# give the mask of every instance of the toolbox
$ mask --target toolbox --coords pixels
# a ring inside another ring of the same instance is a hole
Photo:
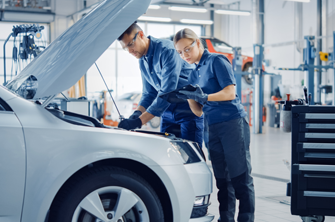
[[[335,106],[312,106],[303,105],[292,107],[292,149],[291,193],[291,211],[292,215],[299,215],[302,217],[313,215],[321,215],[324,221],[324,216],[335,216]]]

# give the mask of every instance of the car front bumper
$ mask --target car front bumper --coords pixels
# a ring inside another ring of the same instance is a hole
[[[202,217],[196,218],[194,218],[190,219],[189,222],[209,222],[213,221],[214,217],[214,215],[210,214],[208,214]]]
[[[204,161],[203,162],[192,164],[185,165],[186,171],[188,172],[193,188],[195,195],[195,197],[206,196],[210,195],[212,192],[212,174],[207,165]],[[214,216],[207,213],[209,203],[204,201],[203,205],[201,205],[193,206],[193,209],[191,217],[190,222],[209,222],[213,220]],[[209,196],[208,199],[209,201]]]
[[[157,175],[159,175],[167,190],[170,198],[173,212],[173,221],[184,222],[189,221],[202,222],[212,221],[213,217],[207,214],[207,208],[204,213],[200,214],[196,217],[191,218],[192,212],[195,208],[200,207],[194,205],[196,197],[209,196],[212,192],[212,174],[206,163],[204,161],[196,163],[179,165],[157,166],[150,166]]]

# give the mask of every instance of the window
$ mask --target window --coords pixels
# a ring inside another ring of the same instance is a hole
[[[123,95],[133,92],[142,92],[142,83],[141,72],[139,68],[138,60],[133,56],[123,50],[122,49],[120,43],[116,40],[111,45],[97,61],[98,66],[102,73],[110,90],[113,90],[113,95],[121,99]],[[168,24],[144,22],[138,22],[137,24],[141,27],[146,36],[150,35],[156,38],[168,38],[174,35],[179,30],[183,28],[191,28],[199,37],[201,34],[201,26],[199,25]],[[96,99],[99,97],[102,90],[107,90],[99,73],[94,64],[87,72],[87,94],[89,99]]]
[[[116,63],[115,54],[115,49],[111,49],[109,48],[102,54],[96,62],[98,66],[100,71],[104,78],[109,89],[115,91],[115,61]],[[88,99],[94,99],[95,96],[100,96],[100,92],[104,90],[107,90],[104,82],[100,75],[100,74],[95,65],[94,63],[89,69],[87,72],[86,84],[87,88],[87,95]]]
[[[173,35],[174,35],[174,25],[170,24],[162,24],[152,23],[148,23],[147,28],[147,35],[150,35],[156,38],[167,38]]]
[[[12,109],[10,107],[5,101],[0,98],[0,111],[12,111]]]

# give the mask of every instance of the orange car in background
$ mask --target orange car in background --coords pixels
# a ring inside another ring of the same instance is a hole
[[[234,57],[233,51],[233,47],[225,42],[220,40],[216,38],[204,37],[200,37],[201,40],[204,46],[209,52],[213,53],[217,53],[225,55],[229,60],[232,64],[232,61]],[[253,57],[247,56],[242,55],[243,60],[242,65],[242,71],[248,71],[251,66],[252,68]],[[243,77],[248,85],[252,85],[252,76],[244,75],[243,76]]]

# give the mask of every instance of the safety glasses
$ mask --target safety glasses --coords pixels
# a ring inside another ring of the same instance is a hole
[[[129,51],[129,48],[134,48],[136,39],[139,32],[137,32],[131,42],[130,43],[129,42],[127,46],[123,48],[125,51]]]
[[[192,49],[195,45],[196,41],[192,41],[194,42],[189,46],[185,48],[183,48],[185,49],[177,53],[181,54],[180,55],[181,57],[184,53],[188,53],[187,54],[191,52]]]

